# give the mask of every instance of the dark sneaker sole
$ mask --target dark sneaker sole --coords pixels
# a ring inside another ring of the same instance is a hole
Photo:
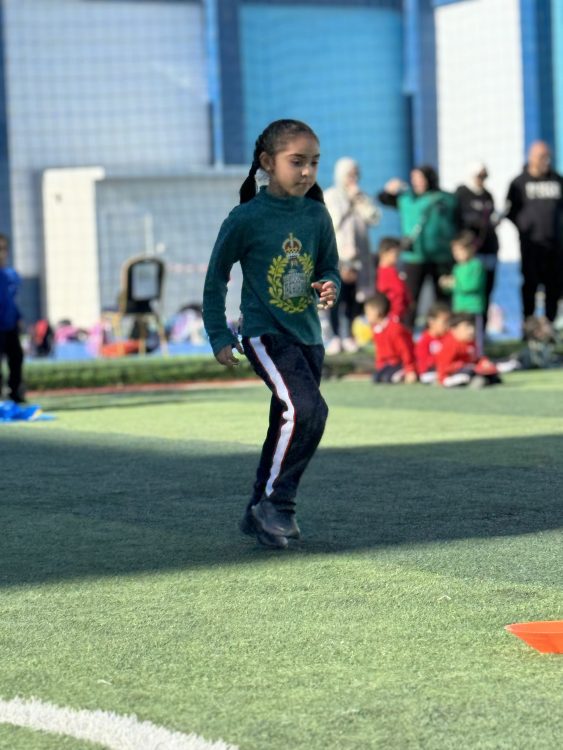
[[[273,549],[286,549],[288,545],[287,537],[269,534],[261,529],[257,524],[253,516],[245,513],[239,524],[240,531],[245,535],[255,537],[262,546]]]
[[[257,514],[256,506],[251,506],[250,511],[256,526],[261,532],[273,537],[282,536],[287,539],[293,539],[297,540],[301,539],[301,533],[299,528],[296,523],[295,523],[293,528],[278,534],[274,534],[272,531],[265,528],[262,521]]]

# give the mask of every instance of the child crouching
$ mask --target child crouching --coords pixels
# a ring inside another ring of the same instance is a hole
[[[375,349],[375,369],[373,379],[375,383],[398,383],[403,382],[410,384],[417,382],[417,376],[413,341],[410,331],[394,317],[390,315],[391,306],[388,297],[377,291],[373,296],[365,301],[364,305],[366,318],[372,330]]]
[[[453,314],[450,320],[450,331],[443,337],[442,346],[436,357],[438,381],[442,386],[449,387],[469,386],[476,388],[497,384],[501,382],[496,366],[486,357],[479,357],[475,338],[476,330],[473,316],[465,313]]]

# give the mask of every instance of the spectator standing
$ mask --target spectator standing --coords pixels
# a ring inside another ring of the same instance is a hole
[[[527,163],[522,173],[511,182],[507,197],[507,216],[516,226],[520,235],[522,282],[522,300],[524,320],[534,315],[536,304],[536,294],[539,284],[543,285],[545,292],[545,315],[552,324],[557,314],[558,300],[561,293],[562,246],[563,234],[563,178],[551,168],[551,153],[548,145],[540,140],[530,146]]]
[[[23,354],[20,339],[21,314],[16,302],[16,298],[21,281],[19,275],[9,263],[9,245],[8,238],[0,233],[0,401],[2,392],[2,380],[1,367],[4,356],[7,360],[9,373],[8,378],[9,398],[16,403],[25,403],[22,380]]]
[[[409,249],[403,255],[406,280],[415,303],[407,321],[408,325],[413,327],[416,317],[416,310],[424,281],[428,276],[432,280],[435,297],[439,299],[445,299],[444,293],[439,284],[439,277],[451,271],[452,261],[450,247],[451,241],[458,230],[458,216],[457,197],[440,189],[438,175],[433,167],[425,165],[412,170],[410,187],[406,185],[398,178],[394,178],[387,182],[378,198],[383,205],[397,208],[399,212],[404,246]]]
[[[373,293],[373,258],[370,251],[369,227],[376,225],[380,219],[380,211],[370,197],[362,191],[359,184],[360,174],[358,163],[353,158],[343,157],[336,162],[334,170],[334,184],[324,192],[325,204],[331,216],[334,226],[339,257],[339,268],[342,282],[340,296],[329,315],[332,337],[327,346],[327,354],[335,354],[341,351],[357,351],[357,345],[352,335],[352,322],[362,312],[364,300]],[[341,312],[344,312],[344,336],[341,337]]]
[[[498,257],[499,245],[496,229],[499,219],[495,209],[493,195],[485,188],[485,183],[488,177],[487,167],[479,161],[469,166],[466,182],[458,187],[455,194],[458,200],[460,228],[474,232],[477,256],[484,266],[486,273],[484,325],[486,327],[489,303],[494,285]]]

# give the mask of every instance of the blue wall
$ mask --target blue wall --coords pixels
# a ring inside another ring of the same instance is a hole
[[[551,0],[520,0],[522,57],[523,71],[525,152],[534,140],[545,140],[553,147],[554,143],[554,105],[551,28]]]
[[[563,170],[563,0],[552,0],[553,56],[553,64],[555,124],[555,140],[556,146],[557,168],[561,173]]]
[[[401,12],[384,3],[383,7],[349,6],[331,7],[320,3],[316,5],[295,5],[290,8],[279,5],[249,4],[241,8],[239,29],[243,111],[244,161],[250,163],[256,137],[270,121],[284,117],[291,117],[307,121],[318,134],[321,142],[320,184],[326,188],[331,184],[334,162],[344,155],[357,159],[361,166],[363,188],[372,193],[381,188],[386,180],[395,175],[407,176],[409,151],[405,99],[403,95],[402,22]],[[380,231],[397,231],[395,216],[388,214]]]

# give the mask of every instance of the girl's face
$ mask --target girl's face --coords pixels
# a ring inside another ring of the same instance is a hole
[[[316,181],[320,154],[318,141],[309,134],[304,133],[290,140],[273,157],[263,151],[260,157],[261,166],[269,175],[270,179],[268,187],[268,192],[277,197],[303,197]]]
[[[415,194],[420,195],[426,192],[428,188],[428,182],[423,172],[417,169],[413,169],[411,173],[411,183],[413,190]]]

